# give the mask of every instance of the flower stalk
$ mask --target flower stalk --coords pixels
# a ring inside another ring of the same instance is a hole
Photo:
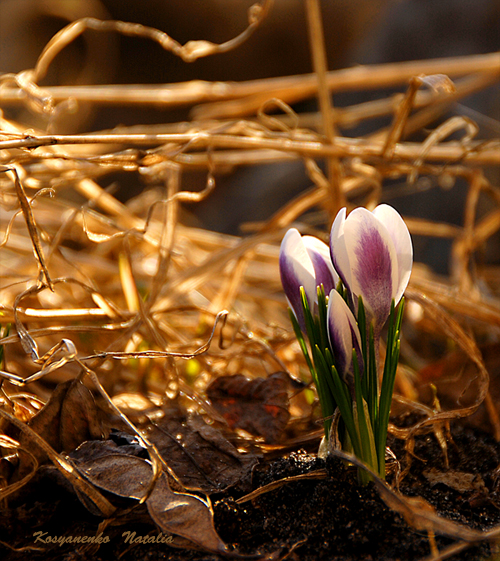
[[[316,387],[322,411],[326,440],[330,437],[332,418],[338,408],[341,419],[338,429],[338,435],[344,449],[351,449],[356,456],[381,477],[385,479],[385,458],[389,418],[400,349],[400,333],[404,303],[402,297],[411,273],[412,255],[411,239],[402,218],[392,207],[381,205],[371,213],[365,209],[355,209],[347,219],[345,209],[341,210],[334,222],[330,239],[330,257],[325,250],[328,246],[317,240],[313,242],[310,237],[302,238],[296,230],[289,231],[283,241],[280,254],[280,270],[284,289],[291,307],[290,315],[293,327]],[[379,348],[382,331],[387,323],[387,343],[383,368],[379,367]],[[367,483],[370,478],[363,470],[357,470],[360,483]]]

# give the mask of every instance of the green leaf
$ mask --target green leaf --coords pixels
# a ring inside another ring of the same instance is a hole
[[[353,415],[351,394],[347,385],[340,377],[331,359],[331,354],[327,349],[325,352],[326,358],[317,347],[318,358],[322,363],[322,373],[327,372],[328,367],[330,374],[326,378],[336,402],[343,420],[352,442],[354,452],[359,458],[361,453],[361,446],[359,441],[359,437]]]
[[[312,349],[313,358],[317,374],[316,383],[323,416],[326,419],[324,423],[326,436],[328,437],[331,423],[331,418],[333,415],[337,406],[337,402],[335,393],[329,383],[329,368],[317,344]]]
[[[304,288],[301,285],[300,289],[301,301],[303,310],[306,329],[307,335],[312,348],[319,337],[319,336],[313,315],[312,315]]]
[[[368,381],[368,394],[367,401],[370,412],[370,415],[374,426],[376,425],[379,413],[378,409],[379,391],[379,383],[376,352],[378,352],[378,340],[375,346],[375,341],[373,325],[370,325],[369,332],[369,338],[368,345],[369,349],[368,364],[368,371],[367,375]]]
[[[314,369],[307,347],[304,336],[293,311],[289,307],[289,314],[290,318],[296,337],[298,341],[307,364],[312,374]]]
[[[378,471],[378,465],[374,438],[372,424],[370,420],[368,407],[362,395],[360,374],[356,354],[353,348],[354,383],[355,381],[355,406],[353,409],[353,414],[360,442],[361,454],[357,457],[370,467]]]
[[[395,380],[399,358],[400,342],[399,336],[403,310],[404,302],[403,299],[396,314],[393,300],[389,319],[388,336],[385,363],[380,395],[379,414],[376,425],[375,435],[379,467],[379,472],[383,478],[385,475],[385,449],[387,438],[387,432]]]
[[[367,333],[366,322],[366,315],[362,297],[359,295],[358,302],[358,316],[357,321],[359,330],[361,337],[361,348],[363,360],[363,368],[362,385],[363,395],[366,401],[369,401],[369,385],[368,368],[369,364],[368,359]]]
[[[317,342],[321,349],[330,348],[329,338],[328,337],[327,314],[327,299],[325,294],[323,285],[319,285],[317,293],[318,299],[318,321],[320,334],[320,338]]]
[[[289,308],[289,314],[294,330],[296,336],[309,369],[315,386],[317,390],[321,408],[322,415],[325,419],[334,414],[335,406],[332,407],[328,387],[325,388],[325,384],[319,379],[317,371],[310,356],[304,336],[293,311]],[[324,422],[325,435],[328,437],[331,421],[329,420]],[[304,318],[308,312],[310,316],[309,308],[304,308]]]

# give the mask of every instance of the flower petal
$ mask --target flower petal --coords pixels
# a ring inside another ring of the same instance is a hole
[[[351,366],[353,345],[353,332],[360,349],[361,343],[360,336],[356,321],[351,311],[342,297],[336,290],[332,290],[329,295],[327,315],[328,330],[328,334],[338,372],[341,377],[345,376]]]
[[[393,207],[383,204],[376,207],[372,214],[387,228],[395,247],[398,263],[398,282],[397,289],[394,295],[396,305],[401,298],[408,284],[411,273],[413,260],[413,248],[411,238],[407,227],[404,221],[398,212]]]
[[[371,212],[364,208],[356,208],[347,218],[344,225],[344,233],[345,245],[349,260],[351,276],[351,283],[349,287],[356,298],[361,295],[367,311],[373,318],[376,329],[381,329],[389,314],[392,299],[397,289],[398,281],[398,265],[396,249],[389,233],[385,227]]]
[[[346,218],[346,208],[342,208],[338,213],[333,223],[330,236],[330,251],[333,264],[341,279],[346,288],[350,291],[351,279],[351,270],[345,240],[344,229]]]
[[[285,235],[281,243],[279,259],[280,274],[283,287],[285,294],[301,328],[305,331],[305,325],[302,308],[300,293],[300,287],[303,286],[307,296],[309,304],[312,308],[316,295],[316,284],[314,267],[311,259],[302,240],[300,233],[292,227]]]
[[[338,275],[333,266],[331,259],[329,246],[319,239],[312,236],[303,236],[302,240],[311,259],[315,271],[316,285],[320,286],[322,283],[327,296],[336,286],[339,279]]]

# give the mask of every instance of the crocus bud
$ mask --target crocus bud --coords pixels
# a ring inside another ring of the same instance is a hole
[[[401,298],[410,278],[413,258],[413,250],[410,235],[406,225],[397,211],[388,205],[378,205],[372,213],[364,208],[358,208],[351,212],[346,219],[346,208],[340,210],[333,224],[330,239],[330,250],[334,266],[348,290],[352,300],[353,309],[356,309],[358,297],[361,296],[369,319],[373,323],[375,332],[379,332],[389,316],[392,299],[397,304]]]
[[[351,367],[353,349],[355,349],[359,360],[361,361],[361,338],[355,317],[343,298],[336,290],[332,290],[329,295],[327,314],[327,321],[328,335],[338,374],[343,378],[347,374]]]
[[[285,235],[281,244],[279,261],[281,280],[286,297],[303,331],[305,331],[305,323],[303,315],[300,293],[300,287],[303,286],[311,310],[314,314],[317,301],[317,287],[323,285],[326,295],[337,285],[338,276],[333,267],[328,246],[317,238],[310,236],[301,236],[297,229],[291,228]]]

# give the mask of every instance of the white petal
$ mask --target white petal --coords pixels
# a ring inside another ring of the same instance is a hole
[[[398,285],[394,297],[397,304],[400,300],[408,284],[411,273],[413,260],[413,249],[411,237],[407,227],[404,221],[398,212],[393,207],[383,204],[376,207],[373,212],[374,216],[386,227],[393,241],[396,250],[398,262]]]
[[[330,236],[330,251],[334,267],[340,276],[345,286],[350,290],[351,284],[351,269],[349,261],[349,257],[346,246],[344,233],[344,229],[346,218],[346,208],[342,208],[338,213],[333,223]]]

